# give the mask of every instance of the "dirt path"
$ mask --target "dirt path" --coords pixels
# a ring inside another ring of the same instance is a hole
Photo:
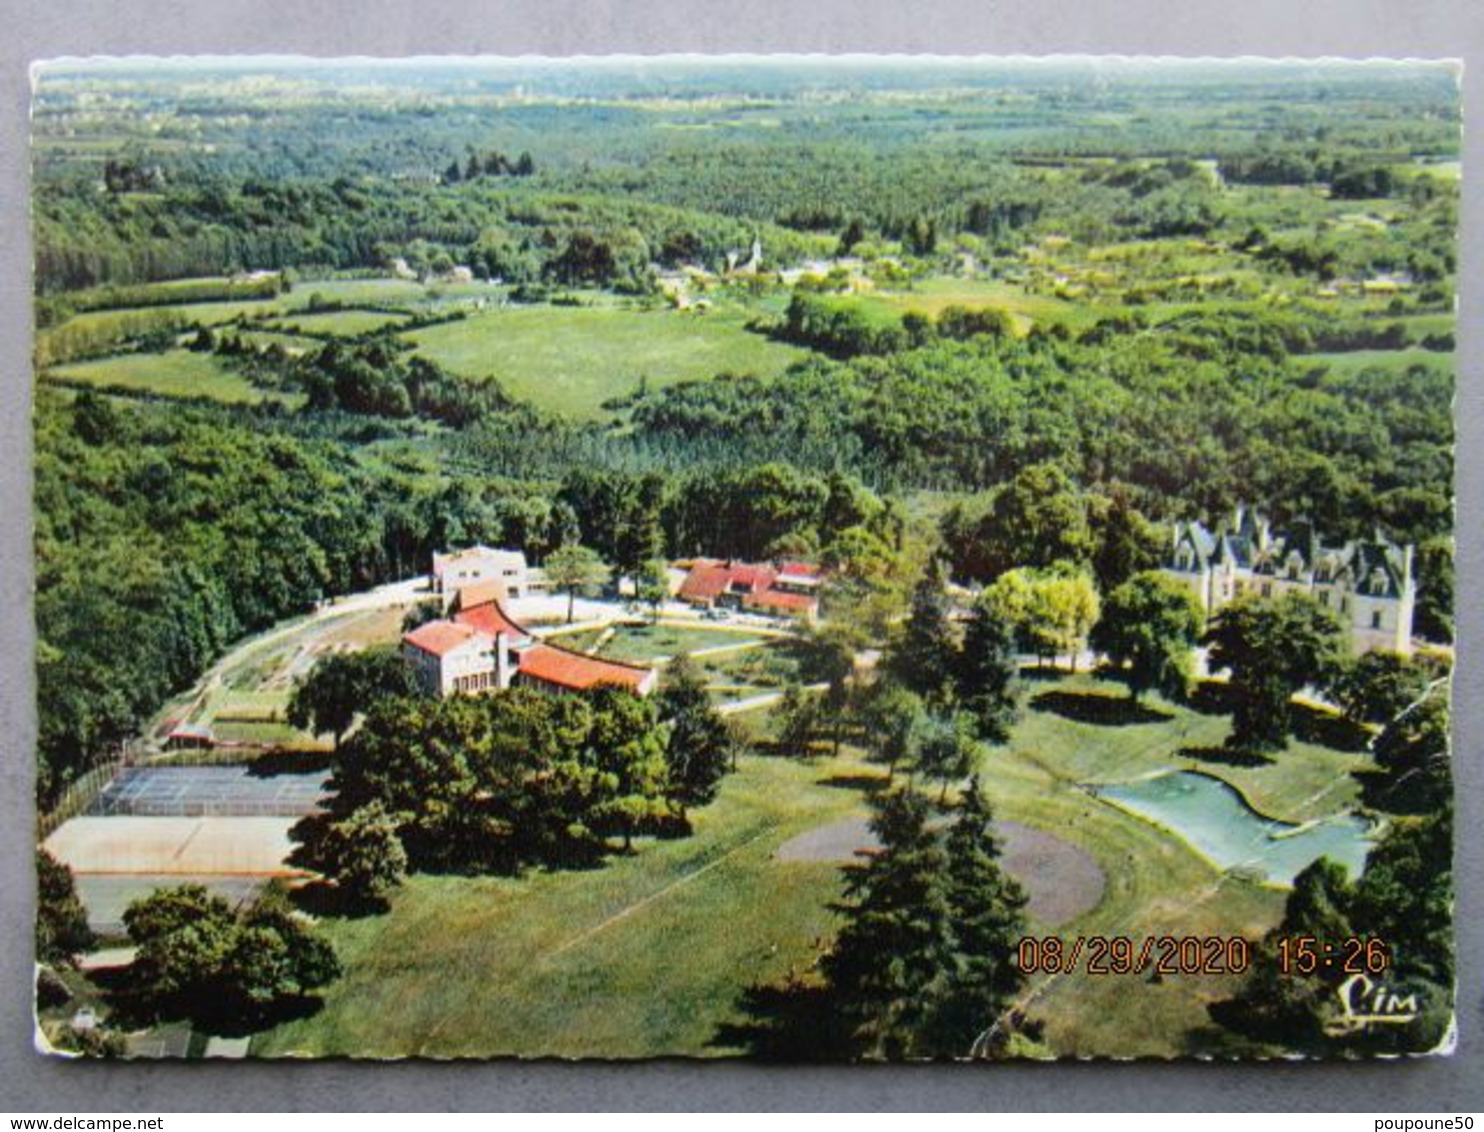
[[[1100,902],[1107,879],[1095,859],[1080,847],[1050,833],[1015,822],[995,821],[992,829],[1000,841],[1004,869],[1023,884],[1030,898],[1026,911],[1044,926],[1056,927],[1091,911]],[[802,833],[780,846],[775,857],[784,862],[849,862],[859,852],[879,847],[879,843],[868,827],[864,817],[842,819]]]

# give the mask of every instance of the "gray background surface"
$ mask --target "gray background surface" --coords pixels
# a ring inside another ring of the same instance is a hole
[[[915,53],[1367,56],[1463,59],[1466,123],[1484,123],[1484,4],[1471,0],[1125,0],[1069,3],[1052,0],[954,0],[929,5],[882,0],[670,0],[658,3],[440,0],[147,0],[0,0],[0,1110],[51,1113],[238,1110],[761,1109],[1233,1109],[1431,1111],[1484,1108],[1484,956],[1480,901],[1484,783],[1476,753],[1484,728],[1479,651],[1484,542],[1477,521],[1484,498],[1484,324],[1484,199],[1478,191],[1484,154],[1477,127],[1465,133],[1464,269],[1461,277],[1458,502],[1460,664],[1454,688],[1459,819],[1460,1044],[1453,1058],[1357,1065],[1085,1064],[834,1069],[673,1062],[636,1064],[482,1063],[70,1064],[31,1049],[31,860],[33,707],[30,530],[29,236],[27,226],[28,63],[41,58],[91,54],[293,53],[324,55],[657,53],[751,51]]]

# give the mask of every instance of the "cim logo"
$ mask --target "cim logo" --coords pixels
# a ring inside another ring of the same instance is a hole
[[[1373,1025],[1398,1025],[1410,1023],[1418,1017],[1420,1010],[1415,993],[1399,995],[1382,983],[1374,981],[1363,974],[1355,974],[1335,989],[1343,1010],[1341,1016],[1326,1024],[1325,1031],[1333,1037],[1363,1032]]]

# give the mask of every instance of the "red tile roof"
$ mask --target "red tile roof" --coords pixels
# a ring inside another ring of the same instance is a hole
[[[469,626],[492,637],[502,634],[515,640],[526,640],[529,635],[526,630],[512,619],[496,600],[468,608],[462,608],[453,618],[457,624]]]
[[[429,622],[404,635],[403,641],[424,652],[441,657],[477,635],[476,627],[442,620]]]
[[[638,691],[652,675],[652,669],[595,658],[543,643],[537,643],[518,652],[518,670],[520,675],[560,687],[576,690],[584,690],[604,685],[618,685]]]
[[[746,592],[753,593],[768,589],[778,576],[770,566],[743,563],[710,561],[701,560],[695,564],[680,587],[679,596],[684,600],[711,601],[727,592]]]
[[[790,562],[784,564],[780,569],[779,573],[781,578],[799,578],[818,579],[821,575],[818,567],[811,564],[800,562]]]
[[[817,598],[811,595],[801,594],[778,590],[770,590],[762,593],[748,594],[742,598],[742,607],[750,609],[777,609],[791,611],[810,611],[817,607]]]

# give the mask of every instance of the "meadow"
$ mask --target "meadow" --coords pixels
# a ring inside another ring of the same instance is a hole
[[[746,330],[740,313],[716,310],[707,313],[618,307],[535,305],[487,311],[462,320],[408,332],[404,337],[415,345],[418,353],[465,377],[497,379],[509,395],[579,420],[604,417],[603,402],[635,392],[643,385],[651,388],[728,373],[773,377],[808,352]]]
[[[130,393],[148,393],[165,397],[204,399],[236,404],[256,404],[271,399],[294,403],[301,399],[260,389],[229,368],[215,355],[178,349],[156,354],[130,354],[58,366],[49,371],[49,376],[64,382]]]
[[[885,783],[885,772],[848,745],[840,759],[745,756],[712,805],[692,812],[695,835],[676,841],[647,841],[595,871],[534,871],[520,877],[415,876],[397,893],[386,916],[323,922],[350,973],[327,993],[323,1011],[262,1034],[253,1042],[253,1055],[327,1054],[459,1056],[531,1053],[600,1057],[716,1056],[739,1052],[735,1029],[749,1020],[737,1004],[747,986],[778,983],[790,974],[807,979],[835,920],[829,904],[841,895],[838,861],[777,861],[777,848],[798,834],[866,813],[866,797]],[[1125,781],[1166,768],[1198,769],[1237,786],[1259,812],[1298,822],[1346,810],[1355,802],[1354,772],[1370,766],[1367,757],[1297,740],[1261,766],[1241,766],[1190,753],[1224,738],[1230,719],[1154,700],[1133,720],[1124,696],[1089,675],[1030,681],[1029,700],[1009,745],[991,752],[982,774],[997,816],[1063,837],[1093,855],[1105,878],[1104,896],[1090,911],[1058,927],[1032,923],[1028,930],[1073,941],[1078,935],[1222,935],[1257,940],[1281,915],[1284,890],[1219,871],[1176,836],[1094,797],[1085,785]],[[1232,975],[1094,977],[1079,973],[1029,978],[1019,999],[1057,1055],[1171,1057],[1192,1049],[1208,1025],[1204,1005],[1237,986]]]

